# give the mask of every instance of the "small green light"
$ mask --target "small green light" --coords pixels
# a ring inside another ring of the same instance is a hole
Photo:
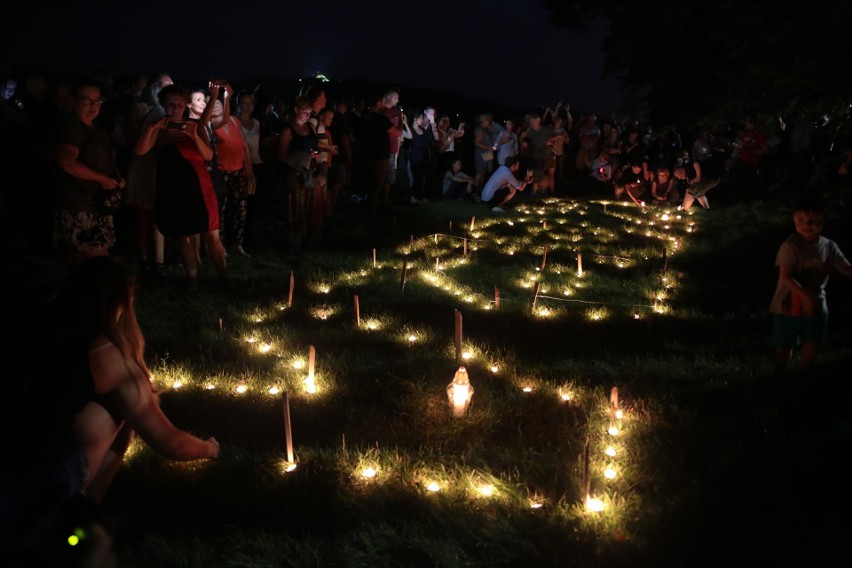
[[[80,527],[75,527],[73,534],[69,535],[67,541],[69,545],[73,547],[78,545],[81,541],[85,539],[87,535],[84,529]]]

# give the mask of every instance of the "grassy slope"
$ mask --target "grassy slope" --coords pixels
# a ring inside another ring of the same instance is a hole
[[[178,425],[221,439],[224,457],[209,466],[174,466],[142,451],[118,477],[106,508],[120,520],[116,545],[123,566],[670,566],[771,564],[797,557],[835,561],[848,552],[844,517],[849,499],[840,459],[850,440],[846,377],[850,356],[850,283],[836,275],[829,284],[832,334],[817,375],[807,382],[771,380],[766,307],[775,283],[774,253],[791,230],[786,195],[739,203],[733,196],[718,195],[720,207],[696,213],[700,229],[684,254],[672,258],[670,269],[682,283],[672,304],[680,315],[633,320],[624,316],[593,324],[574,313],[545,321],[525,315],[526,298],[507,285],[501,313],[464,310],[465,338],[488,355],[468,365],[476,391],[471,416],[460,422],[448,420],[443,389],[452,376],[452,299],[412,280],[403,295],[397,289],[398,269],[378,270],[381,276],[336,287],[325,299],[310,286],[335,274],[369,264],[372,246],[386,260],[400,243],[435,232],[463,234],[473,214],[482,222],[491,213],[479,205],[444,203],[397,210],[381,228],[339,220],[327,232],[325,249],[296,256],[261,245],[251,260],[232,259],[237,300],[209,290],[187,299],[173,287],[141,289],[138,306],[155,368],[169,374],[177,366],[193,378],[220,375],[228,386],[243,381],[258,386],[274,376],[294,392],[300,377],[272,359],[257,358],[232,339],[259,330],[283,344],[288,357],[314,344],[331,393],[311,401],[298,395],[290,402],[300,467],[296,476],[283,477],[273,463],[283,455],[280,399],[263,396],[214,396],[200,389],[165,392],[162,404]],[[601,420],[600,407],[615,384],[634,418],[626,475],[613,488],[623,513],[598,522],[577,511],[582,494],[580,458],[585,435]],[[423,470],[456,481],[473,471],[493,476],[502,496],[487,503],[450,491],[430,498],[415,481]],[[351,296],[358,293],[364,318],[378,315],[386,328],[410,328],[423,336],[425,348],[408,348],[382,334],[352,333]],[[495,257],[479,265],[499,276],[459,267],[459,279],[478,291],[536,261],[533,255],[506,270]],[[285,300],[290,269],[298,276],[295,307],[283,312],[268,311],[269,325],[253,326],[244,315]],[[353,474],[360,459],[377,458],[388,471],[384,483],[365,485]],[[825,233],[852,251],[848,212],[834,215]],[[546,391],[568,383],[588,397],[567,407]],[[541,513],[525,509],[525,495],[533,489],[550,500]],[[312,312],[325,305],[339,308],[321,325]],[[555,250],[550,264],[570,266],[574,256]],[[490,379],[486,360],[500,359],[502,372]],[[537,386],[530,396],[519,393],[526,380]],[[586,260],[592,272],[607,269]],[[217,333],[220,316],[228,333]]]

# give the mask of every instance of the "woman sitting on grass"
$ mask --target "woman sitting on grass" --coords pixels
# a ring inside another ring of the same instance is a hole
[[[444,174],[442,185],[442,194],[445,199],[454,199],[459,200],[472,199],[473,191],[474,178],[462,171],[462,163],[460,159],[456,159],[452,163],[449,169]]]
[[[651,193],[654,205],[672,206],[676,204],[679,198],[679,192],[675,183],[675,179],[671,174],[671,170],[667,167],[663,166],[658,168],[656,172],[656,180],[651,183]]]
[[[111,256],[97,256],[83,261],[73,268],[56,298],[45,305],[45,318],[35,318],[43,329],[39,344],[52,346],[47,360],[42,353],[40,363],[31,364],[32,380],[27,382],[17,399],[18,410],[26,415],[39,415],[40,419],[13,440],[18,449],[16,467],[0,476],[3,492],[0,496],[0,528],[4,537],[20,530],[27,532],[53,518],[62,523],[69,510],[80,511],[80,501],[87,503],[86,509],[96,509],[103,502],[135,433],[156,453],[170,460],[185,461],[219,457],[219,445],[215,438],[201,439],[176,427],[162,411],[144,357],[145,342],[135,315],[133,279],[127,268]]]

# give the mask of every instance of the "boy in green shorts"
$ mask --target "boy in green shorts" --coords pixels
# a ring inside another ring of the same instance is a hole
[[[825,288],[833,268],[846,277],[852,277],[852,266],[834,241],[821,236],[825,218],[825,201],[817,195],[808,194],[796,200],[793,217],[796,232],[782,243],[778,251],[775,264],[780,269],[777,284],[769,309],[773,315],[772,342],[776,349],[775,368],[776,374],[782,373],[788,364],[794,348],[800,346],[800,372],[810,371],[826,335],[828,316]]]

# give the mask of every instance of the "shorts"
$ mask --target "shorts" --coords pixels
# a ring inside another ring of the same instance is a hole
[[[513,190],[507,186],[497,190],[492,197],[487,203],[489,205],[500,205],[503,201],[510,193]]]
[[[475,172],[478,173],[486,172],[487,173],[492,171],[494,162],[494,159],[488,161],[484,160],[482,156],[482,152],[476,151],[474,154],[474,160]]]
[[[810,342],[824,343],[827,329],[828,314],[822,310],[810,317],[774,314],[771,333],[771,344],[775,347],[785,347],[798,346]]]

